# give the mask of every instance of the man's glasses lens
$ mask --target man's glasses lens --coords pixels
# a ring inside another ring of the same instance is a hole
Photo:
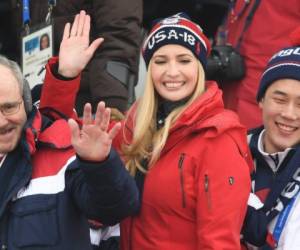
[[[7,103],[0,106],[0,109],[3,115],[11,115],[17,113],[19,111],[21,103],[23,102],[21,101],[19,102],[17,102]]]

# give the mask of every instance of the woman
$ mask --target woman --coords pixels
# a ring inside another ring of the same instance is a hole
[[[48,34],[46,33],[42,35],[40,39],[40,50],[43,50],[49,47],[50,45],[50,39]]]
[[[121,244],[123,250],[150,250],[233,249],[240,249],[240,232],[247,205],[250,188],[249,168],[246,161],[248,153],[245,130],[238,121],[236,115],[224,109],[221,92],[213,81],[205,83],[204,69],[207,55],[210,50],[210,44],[200,28],[182,13],[162,20],[153,27],[143,46],[143,54],[148,70],[144,95],[130,110],[115,144],[121,151],[130,173],[135,176],[141,192],[141,209],[139,214],[124,221],[121,226]]]
[[[122,124],[121,131],[115,139],[114,144],[121,154],[130,172],[135,178],[140,190],[141,209],[138,214],[123,221],[121,228],[121,250],[192,250],[196,249],[235,250],[240,249],[240,231],[246,210],[250,187],[250,178],[248,164],[248,149],[246,139],[246,130],[240,124],[235,114],[230,111],[224,110],[221,93],[215,82],[205,82],[204,70],[211,45],[198,26],[182,14],[178,14],[155,24],[143,46],[143,54],[148,70],[144,96],[133,105]],[[42,94],[49,95],[51,88],[47,84],[47,76]],[[40,106],[47,106],[47,100],[43,95]],[[69,111],[62,109],[63,113],[71,113],[70,105],[64,105]],[[55,107],[56,102],[50,102],[49,98],[48,103]]]

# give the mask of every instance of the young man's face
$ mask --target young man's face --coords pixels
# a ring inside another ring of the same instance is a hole
[[[263,114],[263,121],[266,131],[264,138],[264,146],[266,152],[271,153],[282,151],[295,145],[300,142],[300,81],[292,79],[280,79],[271,84],[259,104]]]
[[[13,150],[17,145],[21,136],[22,130],[27,118],[22,97],[18,83],[16,79],[10,70],[4,66],[0,65],[0,108],[1,106],[0,115],[0,154],[5,154]],[[3,113],[3,109],[12,113],[8,115]]]

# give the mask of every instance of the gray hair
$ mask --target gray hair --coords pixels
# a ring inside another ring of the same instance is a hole
[[[14,61],[13,61],[2,55],[0,55],[0,65],[1,65],[9,69],[12,73],[16,79],[18,83],[21,95],[22,95],[23,91],[24,82],[23,81],[23,77],[20,66]]]

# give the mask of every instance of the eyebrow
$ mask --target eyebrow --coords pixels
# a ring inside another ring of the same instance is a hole
[[[284,92],[279,90],[276,90],[271,93],[273,94],[278,95],[282,95],[284,96],[288,95]]]
[[[12,101],[1,103],[0,102],[0,106],[8,105],[17,104],[21,102],[23,100],[19,100],[17,101]]]
[[[283,96],[284,97],[288,96],[288,94],[284,92],[279,90],[274,90],[276,91],[272,92],[272,94],[277,95]],[[295,97],[298,99],[300,99],[300,95],[299,95]]]
[[[180,55],[176,55],[176,57],[187,57],[185,56],[190,57],[191,57],[192,59],[193,55],[187,54],[178,54]],[[169,56],[162,54],[158,54],[154,56],[154,58],[161,57],[162,57],[164,58]]]

